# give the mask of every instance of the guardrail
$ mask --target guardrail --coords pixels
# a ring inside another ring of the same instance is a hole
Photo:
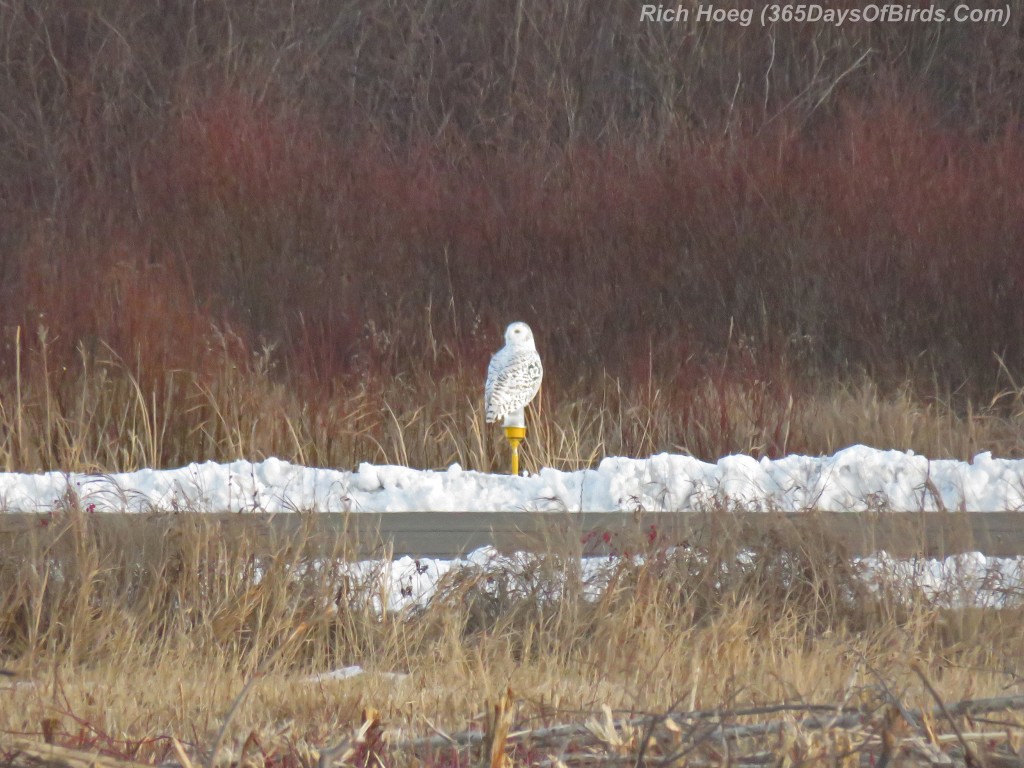
[[[130,539],[147,533],[167,535],[180,526],[206,526],[224,537],[247,532],[265,540],[270,548],[301,536],[307,546],[334,552],[340,548],[352,557],[372,557],[384,554],[426,557],[453,557],[490,544],[503,551],[557,549],[590,554],[625,553],[650,543],[702,546],[728,535],[739,541],[760,541],[772,535],[788,534],[832,540],[852,555],[864,555],[883,550],[900,557],[924,556],[936,557],[977,550],[991,557],[1024,555],[1024,512],[952,513],[769,513],[691,512],[587,513],[469,512],[329,513],[252,514],[248,513],[174,514],[66,514],[59,517],[27,514],[0,514],[0,535],[23,535],[47,526],[87,527],[98,536],[119,535]]]

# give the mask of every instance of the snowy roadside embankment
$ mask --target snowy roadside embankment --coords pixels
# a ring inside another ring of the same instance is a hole
[[[172,511],[339,512],[438,511],[627,511],[641,508],[651,511],[702,510],[722,506],[745,510],[807,511],[927,510],[1006,511],[1024,510],[1024,460],[996,459],[984,452],[969,462],[930,459],[915,454],[853,446],[828,457],[789,456],[776,460],[731,455],[711,464],[687,456],[662,454],[647,459],[607,458],[596,469],[567,472],[549,469],[521,478],[464,470],[456,465],[442,471],[424,471],[403,467],[362,464],[355,472],[302,467],[271,458],[261,462],[204,463],[171,470],[151,470],[105,475],[51,472],[42,474],[0,474],[0,509],[9,512],[46,512],[73,498],[89,511]]]

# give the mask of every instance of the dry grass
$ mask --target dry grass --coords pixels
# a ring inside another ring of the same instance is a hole
[[[862,712],[867,723],[891,706],[930,710],[933,703],[914,667],[923,671],[946,702],[1021,691],[1020,593],[1003,610],[935,608],[906,583],[870,591],[847,556],[821,532],[805,535],[782,532],[753,541],[731,536],[694,540],[686,551],[647,546],[643,559],[610,561],[600,570],[580,569],[579,548],[552,545],[534,558],[495,558],[490,565],[449,573],[425,605],[380,612],[378,572],[346,569],[340,540],[309,539],[309,531],[276,542],[223,530],[199,517],[181,517],[171,526],[145,516],[123,526],[98,526],[71,509],[49,525],[0,542],[0,639],[4,665],[18,673],[4,684],[0,731],[147,761],[173,759],[175,736],[197,764],[205,760],[234,704],[218,762],[249,760],[255,765],[310,765],[318,752],[359,728],[367,706],[380,712],[387,764],[466,764],[474,748],[412,747],[408,740],[481,727],[486,701],[498,702],[509,685],[515,691],[511,730],[581,722],[609,706],[616,718],[655,713],[742,709],[781,702],[797,707],[828,704]],[[350,680],[309,682],[311,674],[357,663],[368,671]],[[544,743],[518,746],[517,762],[556,755],[558,748]],[[739,724],[771,719],[769,712],[735,720]],[[641,739],[619,745],[634,755]]]
[[[400,464],[419,468],[444,468],[455,462],[468,469],[504,471],[507,453],[499,430],[483,424],[480,377],[470,370],[432,382],[426,373],[415,383],[401,379],[375,385],[366,383],[319,398],[274,376],[269,356],[237,353],[224,340],[203,374],[173,369],[147,390],[133,367],[107,350],[94,361],[83,355],[66,369],[54,372],[45,349],[19,353],[20,369],[11,381],[0,380],[0,466],[9,471],[129,471],[143,467],[182,466],[193,461],[278,458],[302,464],[354,469],[361,462]],[[982,405],[919,396],[908,386],[887,394],[865,377],[855,384],[821,382],[815,385],[710,377],[686,389],[660,390],[605,376],[592,385],[580,384],[567,391],[547,385],[528,414],[531,432],[524,448],[524,467],[533,470],[543,466],[569,470],[595,466],[604,456],[645,456],[660,452],[689,453],[708,462],[733,452],[774,457],[790,453],[829,454],[852,444],[915,451],[933,458],[969,459],[985,449],[1006,457],[1024,456],[1024,410],[1021,392],[1011,380],[1001,395]]]

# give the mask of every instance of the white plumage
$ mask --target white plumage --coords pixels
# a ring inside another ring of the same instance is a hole
[[[485,387],[485,410],[487,423],[492,423],[525,407],[537,394],[542,380],[543,370],[532,332],[528,325],[522,322],[512,322],[505,331],[505,346],[494,354],[490,362]]]

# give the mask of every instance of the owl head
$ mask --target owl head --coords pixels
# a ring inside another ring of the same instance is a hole
[[[529,326],[523,322],[518,321],[510,324],[507,328],[504,336],[506,344],[515,347],[522,347],[535,348],[535,343],[533,333]]]

